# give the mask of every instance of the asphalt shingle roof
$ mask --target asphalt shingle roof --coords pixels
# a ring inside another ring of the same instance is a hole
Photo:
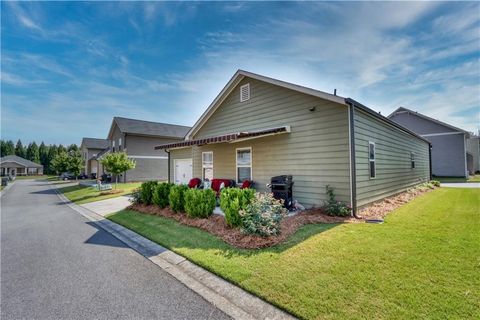
[[[43,168],[43,166],[39,164],[35,163],[31,161],[15,155],[9,155],[1,158],[0,159],[0,163],[2,164],[5,162],[15,162],[20,164],[26,167],[32,167]]]
[[[81,144],[87,148],[92,149],[104,149],[109,147],[109,140],[105,139],[93,138],[83,138]]]
[[[126,133],[143,135],[156,136],[168,137],[183,138],[190,129],[190,127],[186,126],[177,125],[162,123],[139,120],[119,117],[114,117],[114,120],[117,124],[121,132]]]

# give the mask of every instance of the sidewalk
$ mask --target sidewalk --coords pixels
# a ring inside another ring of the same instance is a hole
[[[123,210],[132,204],[130,203],[131,196],[126,195],[125,196],[121,196],[104,200],[87,203],[80,205],[80,206],[89,210],[103,217],[111,213],[117,212]]]
[[[464,183],[441,183],[441,187],[445,187],[460,188],[480,188],[480,183],[472,182],[468,182]]]
[[[82,206],[77,205],[70,201],[56,189],[55,185],[50,186],[56,191],[62,202],[83,216],[114,236],[164,270],[186,286],[201,296],[222,311],[234,319],[295,319],[294,317],[257,297],[228,282],[208,271],[192,263],[183,257],[157,244],[126,228],[125,228]],[[104,205],[103,211],[112,211],[113,209],[107,210]],[[111,199],[98,202],[110,201]]]

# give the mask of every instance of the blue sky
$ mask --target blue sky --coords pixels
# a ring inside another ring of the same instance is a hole
[[[245,3],[237,2],[102,2],[1,2],[1,134],[3,139],[42,140],[48,143],[79,143],[83,136],[106,137],[113,115],[192,126],[238,68],[329,92],[336,88],[339,95],[353,98],[386,115],[399,106],[407,107],[471,131],[477,131],[479,126],[480,92],[480,7],[479,3],[415,2],[402,3],[280,2]]]

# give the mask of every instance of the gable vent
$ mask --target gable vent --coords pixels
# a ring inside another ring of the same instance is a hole
[[[240,87],[240,102],[242,102],[246,101],[250,99],[250,88],[249,84],[245,84]]]

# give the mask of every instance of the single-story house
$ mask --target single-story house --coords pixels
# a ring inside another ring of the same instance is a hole
[[[183,140],[190,127],[178,125],[154,122],[118,117],[114,117],[107,138],[109,141],[109,152],[115,152],[122,151],[126,152],[129,158],[135,160],[136,164],[135,168],[126,172],[119,180],[124,182],[133,181],[160,180],[168,180],[168,158],[167,153],[163,151],[159,153],[153,149],[159,143],[169,143]]]
[[[253,180],[258,191],[270,191],[266,185],[272,177],[280,175],[293,175],[293,197],[306,207],[321,206],[326,199],[326,184],[334,187],[337,200],[349,203],[355,208],[397,193],[430,179],[430,145],[427,140],[352,99],[312,89],[245,71],[239,69],[187,134],[183,141],[168,143],[159,143],[156,150],[167,151],[170,159],[169,180],[178,183],[187,183],[191,177],[235,179],[239,184],[246,179]]]
[[[97,173],[103,173],[103,169],[101,164],[96,157],[104,150],[109,148],[110,143],[108,139],[90,138],[83,138],[80,146],[80,150],[83,158],[85,162],[83,173],[90,177],[94,175],[98,178]]]
[[[37,175],[43,175],[43,165],[38,164],[31,161],[15,155],[10,155],[0,158],[1,176],[14,176]]]
[[[389,119],[413,131],[429,141],[432,146],[432,174],[435,176],[448,177],[468,177],[469,171],[467,164],[468,162],[473,163],[473,155],[467,151],[467,141],[470,136],[469,132],[446,123],[432,118],[418,112],[402,107],[400,107],[388,116]],[[469,162],[467,158],[472,158]]]

